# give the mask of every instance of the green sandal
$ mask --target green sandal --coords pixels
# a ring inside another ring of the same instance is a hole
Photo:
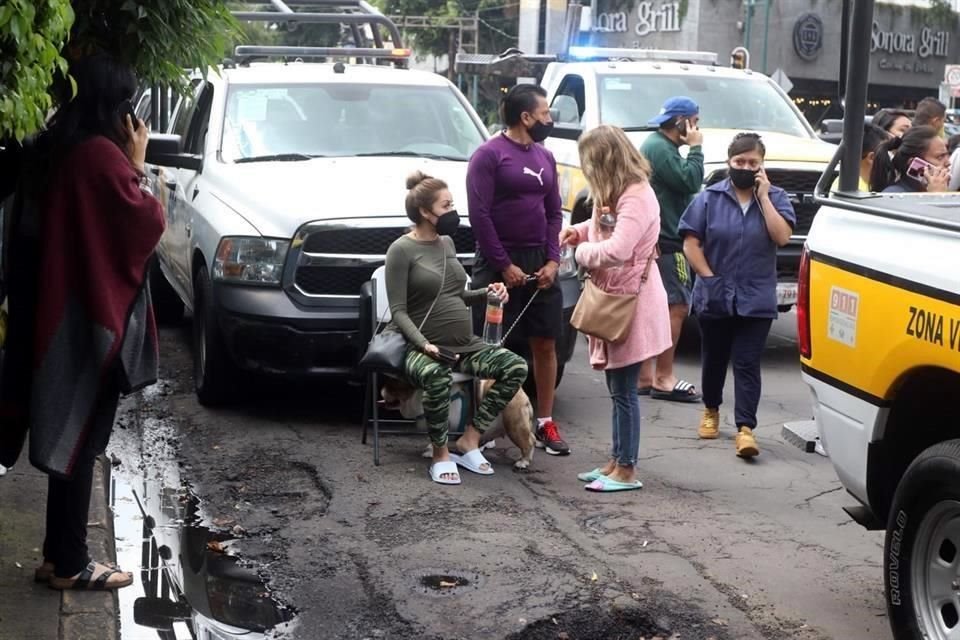
[[[589,472],[578,474],[577,478],[581,481],[589,483],[602,478],[607,477],[601,472],[600,468],[596,468]]]

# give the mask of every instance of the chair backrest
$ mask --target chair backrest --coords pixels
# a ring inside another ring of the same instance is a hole
[[[390,310],[385,277],[385,266],[380,266],[373,273],[370,279],[373,285],[372,298],[372,310],[373,315],[372,320],[374,332],[376,331],[378,324],[383,323],[384,325],[390,322],[392,318]],[[470,281],[468,278],[465,289],[469,290],[470,286]]]
[[[392,318],[389,306],[389,301],[387,293],[385,277],[385,266],[380,266],[374,272],[371,277],[374,286],[373,291],[373,319],[374,327],[381,322],[385,324],[389,322]]]

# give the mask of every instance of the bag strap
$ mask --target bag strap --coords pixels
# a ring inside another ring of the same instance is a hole
[[[645,268],[641,275],[640,283],[637,292],[638,296],[643,285],[648,280],[649,273],[654,260],[660,256],[659,246],[655,245],[654,249],[651,253],[646,262]]]

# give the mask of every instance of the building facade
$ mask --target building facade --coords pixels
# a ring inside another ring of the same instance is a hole
[[[733,48],[745,44],[750,52],[750,68],[772,75],[779,70],[792,86],[790,94],[813,121],[839,113],[838,96],[841,38],[841,0],[779,0],[767,3],[763,0],[595,0],[581,28],[581,42],[597,46],[716,51],[724,64]],[[960,62],[960,36],[955,15],[947,17],[909,4],[877,3],[871,47],[869,101],[872,107],[910,107],[925,96],[938,96],[946,65]],[[749,18],[745,5],[754,4]]]

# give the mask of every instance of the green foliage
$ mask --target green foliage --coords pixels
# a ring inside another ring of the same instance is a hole
[[[50,88],[57,74],[67,72],[67,60],[79,58],[93,51],[104,51],[131,65],[141,81],[182,88],[186,87],[184,69],[204,69],[219,62],[228,42],[237,37],[238,27],[221,0],[47,0],[5,0],[0,6],[0,136],[21,139],[40,128],[55,104]]]
[[[6,0],[0,7],[0,95],[0,139],[11,136],[20,140],[41,126],[54,103],[47,91],[58,71],[65,71],[67,63],[60,53],[75,19],[69,0]]]
[[[220,61],[227,44],[237,36],[239,27],[222,0],[73,0],[76,19],[72,44],[76,46],[80,55],[88,51],[98,49],[106,51],[131,64],[141,81],[152,84],[169,85],[179,88],[185,87],[184,69],[205,69]]]
[[[519,0],[394,0],[373,0],[385,15],[416,16],[428,16],[441,21],[445,18],[471,18],[475,16],[479,17],[478,50],[482,53],[498,53],[517,44],[518,14]],[[405,35],[404,46],[412,47],[420,54],[442,55],[449,52],[451,32],[455,38],[459,35],[457,30],[439,26],[408,31]]]

